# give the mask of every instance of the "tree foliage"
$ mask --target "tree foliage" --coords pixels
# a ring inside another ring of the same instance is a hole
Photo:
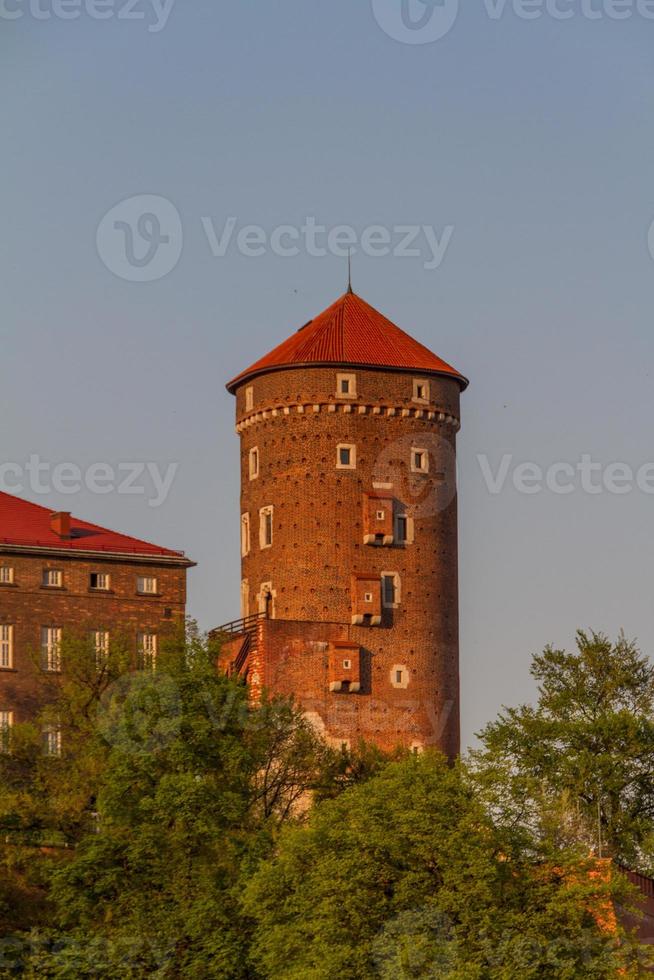
[[[654,665],[623,635],[614,643],[601,633],[577,633],[577,650],[571,653],[549,647],[533,658],[532,673],[538,684],[538,704],[507,709],[479,734],[484,748],[474,757],[480,778],[503,819],[511,819],[548,837],[585,842],[589,849],[645,871],[654,869]]]

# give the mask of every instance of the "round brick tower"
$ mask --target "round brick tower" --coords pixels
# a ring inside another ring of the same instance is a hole
[[[451,757],[459,751],[459,688],[456,454],[460,394],[467,379],[349,291],[328,309],[227,385],[236,396],[237,431],[241,438],[241,486],[242,618],[224,651],[231,669],[246,675],[256,698],[262,689],[294,695],[316,726],[337,744],[367,740],[383,747],[436,745]]]

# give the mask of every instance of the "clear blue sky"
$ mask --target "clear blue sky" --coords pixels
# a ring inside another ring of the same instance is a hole
[[[654,651],[651,577],[654,497],[644,493],[518,493],[510,475],[501,493],[489,494],[477,457],[484,452],[495,471],[504,455],[543,466],[588,455],[605,466],[619,460],[635,468],[654,459],[652,378],[654,269],[646,238],[654,215],[654,20],[589,19],[572,3],[573,18],[524,20],[510,7],[493,20],[482,1],[467,1],[450,32],[435,43],[405,44],[385,33],[367,0],[293,0],[224,5],[211,0],[178,0],[163,31],[148,31],[153,9],[140,0],[149,20],[37,19],[24,0],[21,19],[0,18],[2,173],[1,461],[23,463],[34,453],[53,464],[140,461],[180,464],[165,504],[152,508],[143,494],[23,494],[31,499],[188,552],[200,565],[190,576],[190,611],[206,628],[239,614],[238,445],[225,381],[335,299],[344,289],[345,262],[336,256],[244,256],[232,245],[223,258],[212,255],[201,219],[212,218],[218,233],[229,216],[272,232],[278,225],[300,226],[309,215],[324,225],[454,227],[442,265],[426,270],[421,258],[354,256],[355,287],[362,296],[469,376],[460,442],[463,741],[506,704],[530,697],[529,656],[548,642],[569,646],[577,626],[626,632]],[[169,199],[182,218],[183,248],[176,268],[155,282],[129,282],[110,272],[95,247],[98,224],[114,205],[138,194]]]

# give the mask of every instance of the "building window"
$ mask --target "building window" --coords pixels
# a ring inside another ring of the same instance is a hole
[[[13,669],[13,649],[14,629],[13,625],[8,625],[4,624],[0,626],[0,669]]]
[[[409,672],[405,665],[397,664],[391,668],[390,677],[391,685],[397,689],[407,689],[409,682]]]
[[[429,455],[427,451],[423,449],[415,448],[411,450],[411,471],[417,473],[427,473],[429,470]]]
[[[51,569],[43,569],[42,582],[43,587],[52,588],[61,588],[63,585],[63,573],[61,570]]]
[[[337,397],[342,398],[356,398],[357,396],[356,374],[350,373],[339,373],[337,376]]]
[[[254,389],[251,385],[245,389],[245,407],[246,411],[252,411],[254,404]]]
[[[109,591],[110,587],[110,575],[106,573],[90,573],[90,587],[92,590],[103,591]]]
[[[140,576],[137,579],[137,593],[145,595],[156,595],[158,588],[158,582],[156,577]]]
[[[256,446],[249,451],[249,479],[252,480],[258,478],[259,474],[259,451]]]
[[[250,551],[250,521],[249,514],[243,514],[241,518],[241,554],[243,557],[248,555]]]
[[[62,736],[61,729],[56,726],[48,726],[43,729],[42,738],[43,750],[45,756],[52,757],[60,757],[62,753]]]
[[[14,583],[14,568],[10,566],[2,565],[0,568],[0,585],[10,585]]]
[[[156,666],[157,652],[157,635],[154,633],[147,633],[143,632],[137,634],[137,653],[138,661],[137,665],[139,670],[154,670]]]
[[[241,617],[246,619],[249,615],[249,585],[248,580],[242,580],[241,585]]]
[[[110,635],[108,631],[100,630],[94,630],[91,634],[91,640],[94,652],[96,667],[99,670],[106,666],[109,658]]]
[[[428,403],[430,399],[430,387],[429,382],[423,379],[414,379],[413,384],[413,400],[422,403]]]
[[[368,592],[367,591],[364,595],[364,601],[367,603],[372,603],[373,601],[373,594]]]
[[[42,627],[41,634],[41,667],[46,672],[61,672],[61,646],[62,630],[58,627]]]
[[[382,601],[385,608],[396,608],[400,602],[400,576],[394,572],[382,572]]]
[[[343,669],[348,670],[350,670],[352,666],[352,662],[348,659],[344,659],[343,662]]]
[[[271,547],[273,543],[273,506],[268,506],[260,509],[260,546],[262,549]]]
[[[376,519],[379,521],[384,521],[385,519],[385,511],[383,510],[377,510],[376,513]]]
[[[395,541],[399,544],[405,544],[409,542],[409,519],[407,514],[399,514],[396,516],[395,529]]]
[[[337,447],[337,458],[336,465],[338,469],[356,469],[356,448],[354,445],[346,444],[339,444]]]
[[[0,752],[5,753],[9,752],[10,746],[11,733],[14,723],[14,716],[13,711],[3,710],[0,713]]]

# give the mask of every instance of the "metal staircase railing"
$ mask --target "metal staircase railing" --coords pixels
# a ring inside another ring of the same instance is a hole
[[[251,615],[237,620],[231,621],[216,628],[212,632],[217,634],[226,633],[233,635],[241,633],[249,633],[255,631],[257,625],[260,620],[266,618],[266,614],[262,612]]]

